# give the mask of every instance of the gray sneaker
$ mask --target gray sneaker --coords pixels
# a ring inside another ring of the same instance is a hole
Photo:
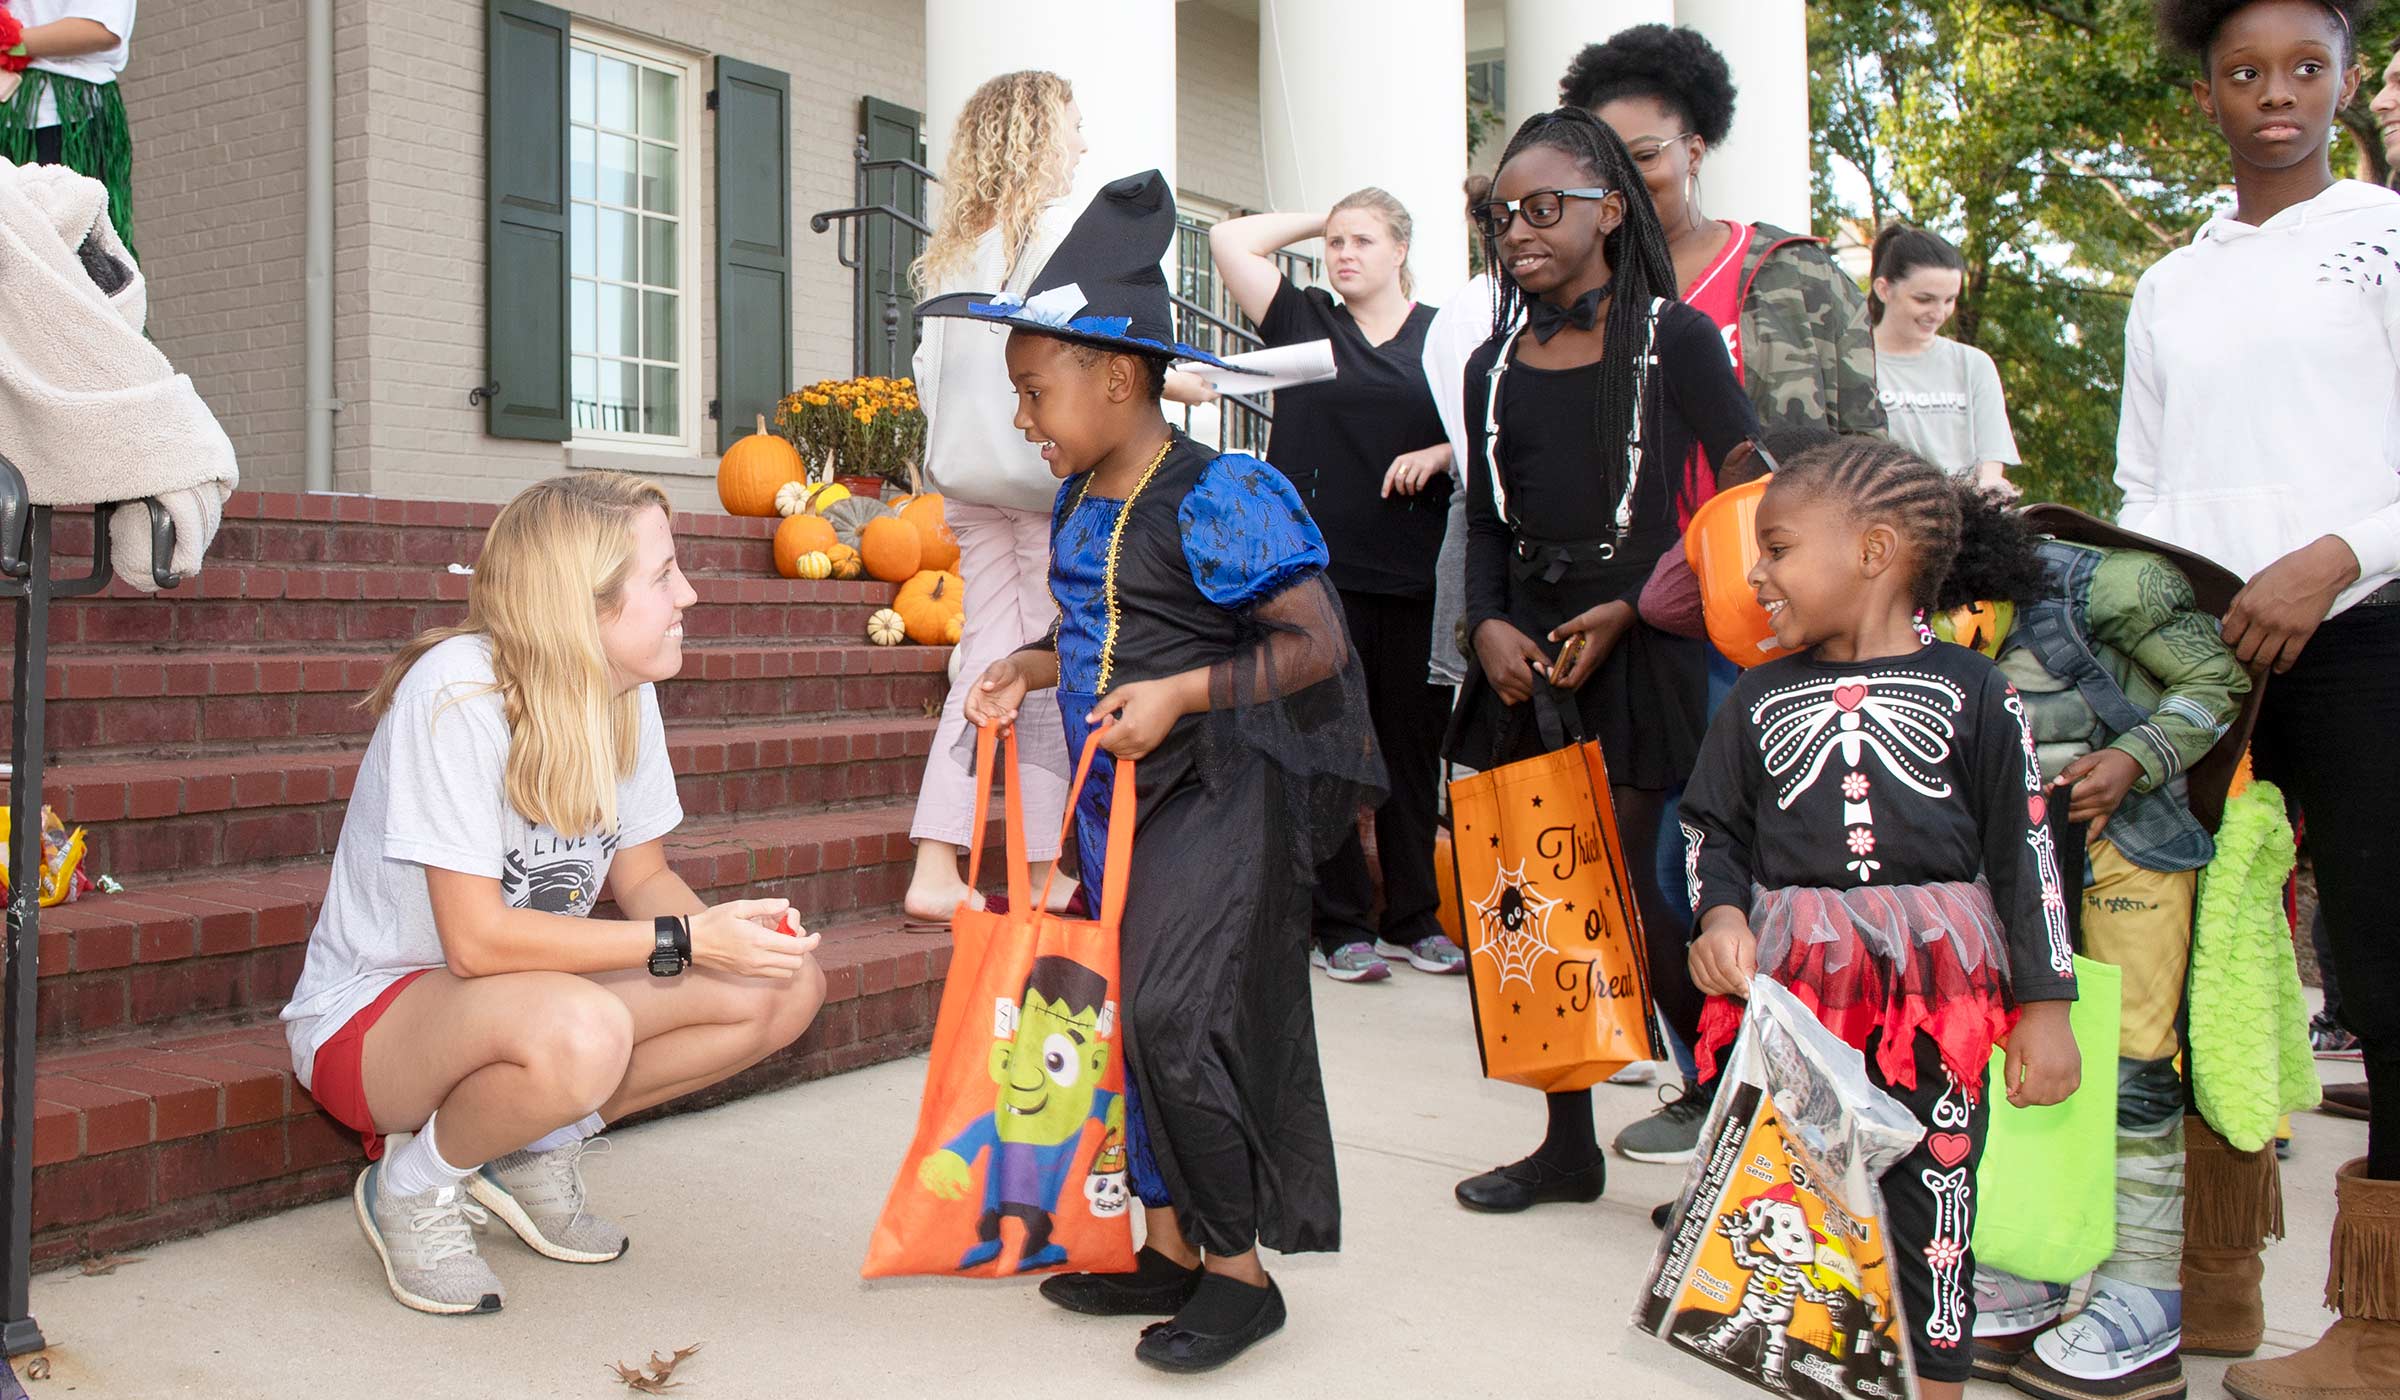
[[[1374,953],[1387,960],[1405,962],[1419,972],[1435,974],[1456,974],[1464,972],[1466,956],[1463,950],[1445,935],[1437,933],[1428,935],[1406,946],[1379,939],[1373,945]]]
[[[605,1263],[620,1257],[630,1244],[626,1232],[614,1223],[588,1213],[579,1159],[588,1151],[607,1151],[605,1139],[592,1138],[541,1154],[521,1150],[492,1161],[468,1178],[467,1191],[537,1252],[555,1260],[574,1263]]]
[[[1312,949],[1310,956],[1312,965],[1327,972],[1333,981],[1349,983],[1380,981],[1390,978],[1390,968],[1367,941],[1346,943],[1329,955],[1320,948]]]
[[[497,1312],[503,1305],[501,1282],[478,1255],[472,1227],[488,1220],[485,1212],[467,1201],[461,1187],[443,1187],[408,1198],[393,1198],[380,1191],[383,1162],[377,1161],[362,1171],[354,1188],[354,1206],[360,1225],[382,1262],[391,1293],[403,1305],[424,1313],[452,1315]]]
[[[1655,1164],[1679,1164],[1691,1161],[1711,1102],[1683,1085],[1661,1088],[1662,1107],[1651,1115],[1626,1127],[1614,1140],[1614,1149],[1629,1160]]]

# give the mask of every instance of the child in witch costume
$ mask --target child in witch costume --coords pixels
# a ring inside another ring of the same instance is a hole
[[[1885,1220],[1917,1377],[1926,1400],[1956,1400],[1970,1372],[1973,1182],[1989,1117],[1985,1069],[1994,1046],[2007,1045],[2007,1094],[2018,1105],[2060,1102],[2077,1086],[2079,1058],[2066,1013],[2075,993],[2067,922],[2041,776],[2024,702],[1989,658],[1920,633],[1920,617],[1959,547],[1960,515],[1954,484],[1937,468],[1882,440],[1847,439],[1782,462],[1758,508],[1760,558],[1749,577],[1783,647],[1802,651],[1747,671],[1709,731],[1682,805],[1691,891],[1699,932],[1690,954],[1694,983],[1711,996],[1696,1049],[1704,1077],[1740,1026],[1739,999],[1761,972],[1791,988],[1831,1031],[1864,1052],[1869,1076],[1925,1122],[1927,1137],[1881,1177]]]
[[[1021,300],[952,295],[925,303],[924,314],[975,316],[1013,327],[1005,353],[1020,405],[1017,423],[1064,481],[1054,512],[1051,581],[1062,614],[1054,636],[995,664],[976,682],[965,711],[973,723],[1017,723],[1029,693],[1054,688],[1072,748],[1103,724],[1103,764],[1139,759],[1134,867],[1122,935],[1127,1145],[1147,1232],[1134,1274],[1055,1276],[1042,1293],[1069,1310],[1100,1315],[1171,1315],[1143,1331],[1136,1357],[1163,1370],[1198,1371],[1221,1365],[1282,1326],[1285,1303],[1258,1261],[1260,1244],[1286,1253],[1338,1248],[1338,1194],[1309,997],[1310,872],[1344,837],[1360,802],[1378,799],[1383,778],[1323,539],[1283,476],[1257,458],[1209,451],[1169,428],[1157,404],[1169,359],[1215,360],[1175,341],[1161,261],[1175,230],[1172,196],[1156,171],[1110,183],[1077,221]],[[1102,879],[1110,783],[1096,773],[1075,816],[1083,880]]]
[[[1974,1362],[1977,1374],[2060,1400],[2170,1400],[2183,1394],[2181,1270],[2184,1262],[2186,1121],[2178,1026],[2190,957],[2199,871],[2214,855],[2213,822],[2243,740],[2235,730],[2253,681],[2221,639],[2216,615],[2241,585],[2221,567],[2060,506],[2038,506],[2020,514],[1983,490],[1961,485],[1962,550],[1937,599],[1936,634],[1991,655],[2022,697],[2052,801],[2072,929],[2078,952],[2123,970],[2123,1013],[2117,1069],[2116,1250],[2098,1269],[2085,1308],[2063,1324],[2069,1289],[1979,1267]],[[2223,1145],[2201,1124],[2192,1131],[2201,1190],[2225,1176],[2212,1159]]]

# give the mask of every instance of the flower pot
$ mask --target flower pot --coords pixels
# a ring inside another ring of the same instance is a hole
[[[849,490],[853,496],[881,500],[885,483],[882,477],[869,475],[842,475],[835,478],[837,483]]]

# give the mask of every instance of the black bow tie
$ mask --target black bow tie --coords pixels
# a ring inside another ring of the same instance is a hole
[[[1614,282],[1584,292],[1570,307],[1561,308],[1545,299],[1536,298],[1527,303],[1528,327],[1539,343],[1545,343],[1569,325],[1588,332],[1598,324],[1600,308]]]

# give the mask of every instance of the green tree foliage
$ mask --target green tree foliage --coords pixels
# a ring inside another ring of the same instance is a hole
[[[1905,219],[1939,231],[1959,246],[1968,268],[1952,336],[1987,350],[1999,365],[2024,466],[2013,474],[2032,499],[2053,499],[2112,515],[2119,499],[2111,483],[2125,320],[2139,274],[2231,202],[2228,168],[2220,140],[2189,95],[2195,65],[2157,42],[2148,0],[1812,0],[1809,9],[1816,219],[1821,229]],[[2366,103],[2400,24],[2398,5],[2360,36],[2369,78],[2344,120],[2352,140],[2336,156],[2336,172],[2381,181],[2387,174]],[[1864,185],[1864,204],[1843,200],[1839,188]]]

